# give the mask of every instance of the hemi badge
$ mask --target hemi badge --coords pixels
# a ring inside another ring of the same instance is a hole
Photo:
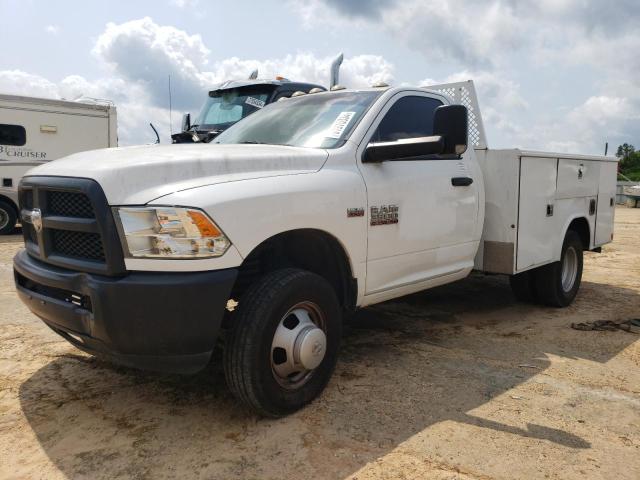
[[[354,217],[363,217],[364,215],[364,208],[359,207],[357,208],[348,208],[347,211],[347,217],[351,218]]]

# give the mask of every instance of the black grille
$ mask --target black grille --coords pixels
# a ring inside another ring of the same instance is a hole
[[[95,233],[78,232],[63,230],[51,229],[52,249],[54,253],[70,257],[100,261],[105,261],[105,256],[102,241],[100,235]]]
[[[30,210],[33,208],[33,191],[31,190],[25,190],[23,194],[22,201],[23,202],[22,207],[23,208]]]
[[[47,193],[48,201],[48,213],[52,215],[56,215],[68,217],[85,218],[94,218],[95,216],[93,208],[88,197],[81,193],[58,191],[50,191]]]
[[[90,179],[63,177],[46,177],[30,176],[21,180],[19,190],[20,207],[24,210],[23,232],[28,254],[40,261],[56,266],[89,273],[112,276],[123,275],[126,271],[123,253],[113,216],[105,195],[98,183]],[[41,213],[42,230],[36,234],[34,224],[28,219],[38,220],[38,209]]]

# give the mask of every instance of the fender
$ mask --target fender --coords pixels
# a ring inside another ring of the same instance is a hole
[[[320,171],[312,173],[261,178],[211,185],[181,191],[153,200],[152,205],[181,205],[201,208],[206,211],[227,236],[237,251],[237,256],[233,253],[225,260],[230,251],[216,259],[188,261],[190,270],[208,270],[238,266],[259,245],[270,238],[290,230],[311,229],[323,231],[335,238],[345,251],[354,277],[363,280],[365,274],[367,218],[348,216],[348,208],[366,207],[366,193],[363,179],[355,167],[355,161],[351,166],[336,162],[328,162]],[[151,268],[160,270],[167,269],[167,261],[173,265],[182,261],[170,260],[137,260],[138,267]],[[336,152],[340,156],[350,156],[348,147],[345,152]]]

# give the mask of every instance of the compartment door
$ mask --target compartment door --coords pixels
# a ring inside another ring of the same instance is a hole
[[[557,168],[557,158],[521,157],[520,162],[520,185],[518,223],[517,254],[517,270],[521,271],[536,265],[547,263],[553,260],[558,233],[553,209],[556,192]]]
[[[614,222],[617,170],[617,162],[600,162],[599,186],[597,203],[595,235],[594,244],[598,246],[612,241]]]

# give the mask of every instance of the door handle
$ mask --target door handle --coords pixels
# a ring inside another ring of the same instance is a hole
[[[469,177],[453,177],[452,179],[451,177],[451,182],[452,186],[468,186],[472,184],[473,183],[473,179]]]

